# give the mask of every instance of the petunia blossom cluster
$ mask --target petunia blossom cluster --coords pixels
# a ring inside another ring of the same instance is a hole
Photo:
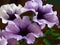
[[[17,43],[18,42],[24,39],[25,41],[26,39],[26,43],[29,44],[33,44],[34,43],[36,38],[43,37],[44,35],[42,30],[44,29],[47,24],[48,28],[51,28],[55,25],[59,25],[59,21],[57,15],[57,11],[53,11],[53,7],[52,9],[53,5],[49,4],[43,5],[43,1],[41,0],[30,0],[26,2],[24,6],[23,8],[23,6],[19,4],[18,6],[13,3],[14,4],[10,4],[2,5],[0,8],[0,18],[2,19],[2,23],[4,24],[8,23],[6,27],[4,28],[6,29],[2,29],[0,32],[0,45],[16,45]],[[33,16],[29,16],[29,14],[25,15],[24,14],[21,18],[21,14],[26,13],[24,12],[29,12],[27,11],[31,11],[35,14]],[[33,17],[31,22],[30,17]]]

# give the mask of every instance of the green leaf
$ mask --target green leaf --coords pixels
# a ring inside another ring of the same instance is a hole
[[[45,33],[47,35],[53,35],[51,34],[55,32],[55,30],[54,29],[48,28]]]
[[[33,16],[34,15],[30,16],[30,19],[33,23]]]
[[[50,41],[48,39],[44,38],[43,41],[46,45],[50,45]]]
[[[52,36],[59,37],[60,35],[60,34],[56,33],[52,33]]]
[[[55,32],[55,30],[50,28],[48,28],[45,33],[45,35],[55,36],[56,37],[60,37],[60,34]]]
[[[53,30],[55,29],[49,28],[45,31],[45,36],[43,40],[46,45],[53,45],[51,44],[56,45],[58,45],[54,43],[54,40],[60,40],[60,34],[58,33],[55,32],[57,31]],[[51,37],[55,37],[53,38],[48,38],[49,36]]]
[[[25,45],[26,44],[25,40],[20,40],[19,43],[20,41],[20,45]]]

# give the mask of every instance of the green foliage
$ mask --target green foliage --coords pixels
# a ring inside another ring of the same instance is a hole
[[[45,33],[45,36],[43,40],[46,45],[59,45],[60,44],[55,44],[54,41],[55,40],[60,40],[60,34],[58,33],[56,33],[56,31],[54,29],[48,28]],[[54,38],[48,38],[48,36],[52,37],[56,37]]]
[[[56,6],[60,7],[60,0],[46,0],[47,2],[54,5],[55,6]]]
[[[18,41],[20,42],[20,45],[25,45],[26,44],[25,40]]]
[[[60,34],[58,33],[56,33],[56,31],[54,29],[48,28],[45,33],[45,35],[53,36],[58,37],[60,37]]]
[[[46,38],[44,38],[43,41],[46,45],[50,45],[50,41]]]

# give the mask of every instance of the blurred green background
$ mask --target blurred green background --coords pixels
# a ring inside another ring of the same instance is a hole
[[[36,39],[36,40],[34,44],[30,44],[33,45],[60,45],[60,28],[57,28],[57,26],[54,26],[53,29],[50,29],[46,27],[46,28],[42,30],[44,32],[45,36],[45,37],[41,38],[43,37]],[[43,0],[44,4],[49,3],[49,4],[53,4],[54,5],[53,9],[56,10],[57,10],[58,14],[57,15],[59,19],[60,22],[60,0]],[[20,4],[24,6],[25,2],[29,0],[0,0],[0,6],[6,4],[10,3],[8,4],[13,3],[17,4],[16,5]],[[19,45],[27,45],[29,44],[23,43],[23,41],[19,42],[22,43]],[[2,24],[1,20],[0,21],[0,25],[1,23]],[[3,25],[2,25],[3,28],[5,26]],[[1,25],[0,26],[1,28]]]
[[[55,6],[60,7],[60,0],[45,0],[49,3],[55,5]]]

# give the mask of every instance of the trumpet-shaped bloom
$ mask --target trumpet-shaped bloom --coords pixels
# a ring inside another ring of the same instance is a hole
[[[17,15],[18,16],[24,12],[28,11],[30,11],[26,9],[19,4],[17,7],[15,4],[5,4],[7,5],[2,5],[0,8],[0,18],[2,19],[2,23],[7,23],[9,21],[13,21],[16,17],[17,19]]]
[[[41,29],[43,29],[45,26],[46,23],[50,29],[52,27],[56,24],[57,26],[59,23],[57,15],[57,11],[53,11],[52,7],[54,6],[50,4],[42,5],[43,4],[41,0],[31,0],[25,3],[25,8],[32,9],[33,9],[37,12],[34,13],[37,14],[33,17],[33,21],[39,23],[37,24],[42,25]]]
[[[17,16],[18,15],[20,15],[21,10],[19,10],[23,7],[21,5],[17,6],[14,4],[5,4],[7,5],[2,5],[0,8],[0,18],[2,18],[2,22],[5,23],[10,20],[14,20]]]
[[[52,9],[53,5],[47,4],[45,5],[44,5],[42,9],[36,10],[39,12],[36,14],[37,15],[33,17],[33,20],[39,24],[47,24],[49,28],[53,27],[54,25],[58,25],[59,23],[57,15],[57,11],[53,11]]]
[[[23,13],[27,11],[31,11],[36,12],[32,9],[28,9],[21,6],[20,3],[17,7],[15,4],[5,4],[7,5],[2,5],[0,8],[0,18],[2,19],[2,23],[7,23],[8,21],[12,21],[16,18],[18,17]]]
[[[44,35],[43,34],[40,28],[39,25],[36,24],[36,23],[31,23],[28,16],[23,16],[23,19],[20,18],[17,18],[14,20],[14,22],[9,22],[7,27],[6,27],[6,32],[4,34],[7,39],[14,38],[14,39],[17,39],[18,41],[22,39],[26,39],[27,43],[30,44],[32,43],[33,44],[35,40],[35,36],[37,38]],[[7,33],[6,33],[7,32]]]

